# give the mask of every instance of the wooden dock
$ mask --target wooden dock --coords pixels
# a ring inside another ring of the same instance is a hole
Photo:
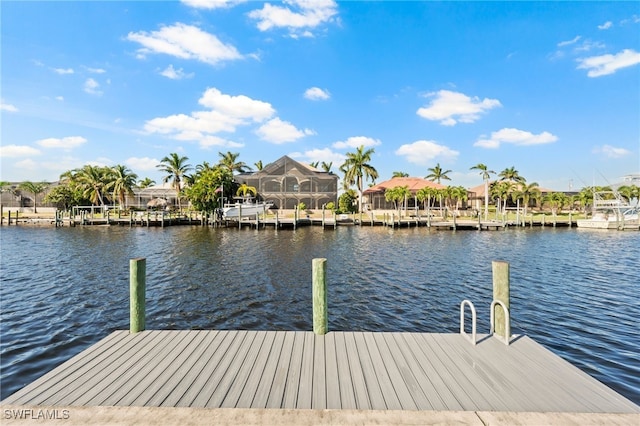
[[[127,331],[116,331],[1,402],[2,406],[79,407],[127,406],[132,407],[171,407],[342,410],[418,410],[587,413],[634,413],[631,421],[639,420],[640,407],[633,403],[525,336],[514,337],[509,347],[499,338],[482,336],[475,347],[464,335],[448,334],[350,332],[330,332],[324,335],[298,331],[147,331],[131,334]]]

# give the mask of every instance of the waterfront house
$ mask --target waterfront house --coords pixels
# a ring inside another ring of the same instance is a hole
[[[443,189],[445,186],[425,179],[412,177],[394,177],[394,178],[372,186],[367,189],[363,192],[363,208],[366,210],[394,210],[394,203],[385,199],[385,190],[397,187],[402,187],[406,186],[413,195],[407,199],[407,204],[406,209],[415,210],[416,206],[423,207],[417,199],[417,192],[425,187],[429,187],[435,189]]]
[[[242,173],[234,177],[239,184],[245,184],[256,188],[260,198],[274,203],[274,207],[282,209],[293,209],[302,202],[309,209],[321,209],[323,205],[332,202],[337,203],[338,176],[332,173],[319,170],[309,165],[294,160],[287,156],[283,157],[267,165],[261,170],[254,172]]]

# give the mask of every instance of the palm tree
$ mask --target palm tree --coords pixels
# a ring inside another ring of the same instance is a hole
[[[433,168],[429,168],[428,171],[430,172],[425,178],[425,179],[437,182],[439,185],[442,179],[447,180],[451,180],[448,174],[452,172],[451,170],[446,170],[446,171],[442,169],[438,162]]]
[[[121,210],[123,210],[127,194],[133,195],[133,189],[137,178],[137,174],[133,173],[130,169],[123,165],[117,165],[112,168],[112,179],[106,187],[106,189],[111,189],[113,194],[114,200],[117,199]]]
[[[25,181],[19,185],[19,188],[28,192],[32,193],[34,196],[34,213],[37,213],[37,196],[46,191],[49,186],[47,182],[36,183],[29,181]]]
[[[166,174],[163,179],[164,184],[171,181],[171,185],[175,190],[179,209],[181,212],[181,203],[180,199],[183,181],[188,178],[188,173],[191,169],[191,165],[187,163],[188,157],[184,156],[180,156],[176,153],[172,153],[162,159],[160,163],[157,167]]]
[[[428,216],[430,211],[431,203],[431,197],[436,198],[434,197],[438,194],[438,190],[434,188],[426,186],[417,191],[416,198],[417,196],[418,201],[422,202],[426,201],[425,206]]]
[[[409,174],[404,172],[398,171],[394,171],[392,176],[393,178],[402,177],[409,177]]]
[[[93,205],[105,206],[105,197],[103,193],[108,182],[108,176],[110,169],[106,167],[94,166],[90,165],[86,165],[80,169],[77,169],[68,173],[65,178],[69,178],[72,183],[76,184],[81,191],[83,197],[87,198]]]
[[[519,175],[519,173],[513,166],[509,168],[505,168],[501,173],[500,171],[499,175],[503,181],[510,181],[520,183],[524,183],[525,179]]]
[[[633,199],[637,199],[639,195],[639,188],[635,185],[624,185],[617,188],[617,192],[619,193],[622,198],[629,202]]]
[[[247,185],[246,183],[242,183],[239,187],[236,193],[236,195],[240,196],[240,195],[244,198],[246,197],[247,193],[252,193],[255,197],[257,194],[257,190],[255,187]]]
[[[407,198],[411,195],[411,191],[409,190],[408,186],[396,186],[396,187],[385,189],[385,197],[386,201],[390,201],[394,202],[394,206],[397,211],[403,205],[406,212]]]
[[[548,194],[543,198],[543,203],[548,205],[551,209],[554,219],[556,216],[558,211],[561,211],[564,205],[566,205],[568,201],[567,195],[562,192],[552,192]]]
[[[509,194],[512,192],[513,183],[509,181],[499,181],[493,182],[490,186],[490,191],[493,198],[498,200],[498,209],[504,214],[506,210],[506,205]]]
[[[240,154],[238,153],[233,153],[229,151],[226,153],[219,152],[220,159],[219,162],[220,165],[228,169],[232,173],[237,172],[241,173],[245,172],[249,169],[247,165],[243,162],[236,161]]]
[[[527,212],[527,208],[531,199],[539,200],[541,196],[541,192],[536,182],[533,182],[529,184],[524,183],[520,184],[511,195],[513,201],[522,200],[524,208],[523,213],[526,218]]]
[[[449,170],[444,171],[438,162],[433,168],[429,168],[428,171],[430,172],[425,178],[425,179],[434,181],[440,184],[442,179],[451,180],[448,174],[453,171]],[[440,202],[440,208],[442,211],[442,195],[440,195],[439,204]]]
[[[321,164],[322,169],[326,172],[329,173],[331,170],[333,163],[334,162],[328,162],[328,163],[323,161]]]
[[[496,172],[488,169],[486,165],[482,163],[478,163],[478,164],[470,168],[470,170],[479,170],[484,183],[485,200],[484,205],[484,219],[487,220],[488,218],[489,190],[489,181],[491,174],[495,174]]]
[[[258,171],[261,171],[263,169],[263,165],[262,160],[257,161],[259,162],[254,163],[255,166]]]
[[[146,177],[138,182],[138,187],[142,189],[147,188],[151,186],[155,185],[156,182],[153,180],[147,177]]]
[[[459,210],[459,206],[460,202],[466,201],[468,198],[468,193],[467,189],[462,186],[456,186],[458,187],[453,187],[450,192],[450,194],[452,198],[455,203],[455,211],[458,212]]]
[[[374,148],[370,148],[365,151],[363,144],[353,153],[347,153],[346,156],[347,157],[340,170],[344,172],[345,177],[344,178],[345,186],[348,182],[349,185],[355,183],[358,189],[359,194],[358,211],[362,213],[362,204],[363,188],[364,182],[369,178],[374,181],[378,176],[377,170],[369,164],[371,157],[374,152]]]
[[[317,168],[319,164],[319,161],[314,161],[316,162],[310,162],[309,165],[313,168]]]

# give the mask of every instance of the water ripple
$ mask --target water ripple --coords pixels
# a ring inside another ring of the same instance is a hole
[[[329,289],[329,328],[335,330],[458,332],[460,300],[468,297],[478,308],[478,330],[485,333],[489,328],[488,308],[492,298],[492,260],[506,260],[511,266],[511,306],[514,332],[529,336],[634,401],[640,404],[640,340],[636,326],[640,313],[638,270],[640,241],[638,233],[614,232],[595,233],[576,230],[511,230],[503,232],[461,232],[435,231],[425,228],[401,229],[341,227],[333,231],[305,227],[294,231],[216,229],[193,226],[168,228],[86,227],[54,229],[2,228],[1,237],[0,344],[2,399],[116,329],[128,329],[128,264],[130,258],[147,258],[147,329],[206,329],[311,330],[311,259],[327,257]]]

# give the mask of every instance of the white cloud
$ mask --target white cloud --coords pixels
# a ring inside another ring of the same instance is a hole
[[[285,6],[273,5],[269,3],[265,3],[262,9],[254,10],[249,13],[249,17],[258,21],[257,26],[260,31],[265,31],[275,28],[287,28],[294,37],[311,37],[313,35],[309,29],[315,28],[324,23],[333,21],[334,17],[338,12],[336,3],[332,0],[289,0],[285,2]]]
[[[215,135],[221,132],[233,133],[238,126],[246,125],[252,122],[260,123],[276,114],[270,103],[252,99],[243,95],[233,96],[221,93],[217,88],[208,88],[199,99],[199,104],[210,109],[206,110],[193,112],[189,115],[183,114],[176,114],[165,117],[154,118],[145,122],[144,129],[147,133],[154,133],[166,135],[174,139],[188,141],[198,141],[202,147],[218,146],[237,147],[244,146],[239,143],[227,140]]]
[[[175,69],[171,63],[167,68],[159,72],[159,74],[167,78],[177,80],[185,78],[191,78],[195,75],[192,73],[185,73],[183,68]]]
[[[64,97],[62,96],[56,96],[55,99],[62,102],[64,101]]]
[[[627,156],[632,152],[624,148],[617,148],[606,144],[601,147],[596,147],[592,152],[598,154],[600,153],[604,155],[609,158],[619,158]]]
[[[395,152],[396,155],[405,157],[408,162],[419,165],[428,165],[435,159],[441,159],[447,161],[455,160],[458,156],[459,152],[451,149],[446,146],[438,144],[434,141],[420,140],[409,144],[401,145]]]
[[[328,100],[330,97],[330,93],[326,90],[321,89],[317,87],[311,87],[305,91],[304,96],[306,99],[313,100]]]
[[[274,115],[275,111],[270,103],[252,99],[243,95],[233,96],[222,94],[217,88],[208,88],[198,102],[202,105],[229,116],[242,119],[249,118],[256,122],[262,121]]]
[[[46,148],[52,148],[69,150],[80,146],[86,143],[88,141],[84,137],[78,136],[70,136],[72,137],[56,138],[48,138],[40,140],[36,142],[39,146]]]
[[[581,69],[588,69],[587,75],[590,77],[597,77],[612,74],[620,69],[639,64],[640,62],[640,54],[634,50],[630,49],[626,49],[614,55],[609,54],[578,59],[579,64],[576,68]]]
[[[630,23],[640,23],[640,16],[635,14],[630,18],[624,19],[620,21],[620,25],[626,25]]]
[[[190,7],[209,10],[221,8],[230,8],[247,0],[181,0],[182,3]]]
[[[30,156],[39,155],[42,153],[37,149],[29,146],[19,145],[0,145],[0,157],[4,158],[11,157],[23,157]]]
[[[381,140],[363,136],[356,136],[354,137],[350,137],[344,141],[339,141],[335,142],[332,146],[337,149],[353,148],[357,148],[361,146],[367,147],[371,147],[381,145]]]
[[[61,75],[74,74],[74,70],[71,68],[64,69],[62,68],[52,68],[52,70],[56,73]]]
[[[88,72],[96,74],[102,74],[106,73],[106,70],[99,68],[84,67]]]
[[[504,128],[500,130],[492,133],[490,139],[480,139],[473,145],[479,147],[492,149],[499,148],[501,143],[508,143],[521,146],[546,144],[548,143],[552,143],[558,140],[558,137],[546,131],[536,135],[529,132],[513,128]]]
[[[130,157],[124,161],[125,165],[126,165],[132,169],[142,171],[146,171],[157,170],[156,167],[161,162],[154,158],[144,157],[140,158],[134,157]]]
[[[26,160],[22,160],[15,163],[15,168],[21,171],[27,170],[32,171],[38,170],[41,169],[41,165],[31,159],[24,159]]]
[[[597,28],[601,30],[605,30],[611,28],[613,25],[614,24],[610,21],[608,21],[603,24],[598,26]]]
[[[8,104],[3,102],[1,103],[0,104],[0,110],[10,112],[18,112],[18,108],[11,104]]]
[[[579,35],[570,40],[560,42],[556,45],[559,47],[562,47],[574,44],[578,42],[581,38]]]
[[[576,54],[580,53],[581,52],[588,52],[595,49],[603,49],[606,47],[603,43],[599,42],[594,42],[590,40],[585,40],[581,45],[577,46],[573,49]]]
[[[83,89],[86,93],[98,96],[100,96],[104,93],[98,88],[100,88],[100,84],[95,80],[91,78],[90,78],[86,80],[84,84]]]
[[[434,98],[428,107],[422,107],[417,110],[417,114],[426,119],[436,121],[440,121],[440,124],[447,126],[454,126],[457,122],[468,123],[472,123],[476,121],[480,118],[480,114],[496,107],[501,107],[499,100],[486,98],[481,100],[477,97],[472,98],[462,93],[445,90],[441,90],[436,93],[430,93],[425,96]]]
[[[300,130],[290,123],[277,117],[270,120],[259,128],[254,132],[262,139],[272,143],[279,144],[290,142],[294,142],[302,137],[315,134],[315,132],[308,129]]]
[[[241,59],[242,55],[232,45],[223,43],[214,35],[203,31],[197,27],[179,23],[169,26],[164,26],[158,31],[147,32],[143,31],[136,33],[132,32],[128,34],[127,39],[139,43],[144,46],[137,51],[139,57],[144,58],[147,54],[158,53],[165,54],[184,59],[192,59],[209,64],[215,65],[224,61]]]
[[[329,148],[325,148],[323,149],[316,149],[308,150],[304,152],[294,152],[289,154],[290,157],[308,163],[316,162],[320,162],[333,163],[333,168],[338,168],[336,167],[343,163],[346,157],[342,154],[334,152]]]
[[[213,146],[219,147],[236,148],[240,148],[244,146],[244,144],[232,141],[220,137],[209,135],[198,140],[200,145],[203,149],[207,149]]]

